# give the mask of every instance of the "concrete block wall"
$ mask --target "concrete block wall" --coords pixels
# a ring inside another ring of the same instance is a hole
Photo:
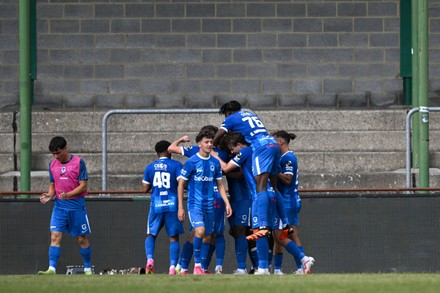
[[[191,0],[185,1],[163,0],[132,0],[120,1],[98,0],[37,0],[37,7],[37,79],[35,83],[35,107],[50,109],[170,108],[217,107],[225,99],[237,98],[253,109],[283,109],[315,107],[348,108],[384,107],[402,104],[402,81],[399,75],[399,41],[400,37],[399,0],[314,1],[298,0]],[[19,99],[18,40],[18,0],[3,0],[0,4],[0,108],[17,108]],[[429,0],[430,90],[431,104],[438,103],[440,83],[440,0]]]

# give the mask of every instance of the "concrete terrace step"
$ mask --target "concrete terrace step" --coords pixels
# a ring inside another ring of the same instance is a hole
[[[405,168],[405,109],[389,109],[385,110],[334,110],[256,111],[270,132],[281,129],[297,134],[297,138],[291,143],[291,147],[299,157],[300,181],[306,187],[335,187],[339,184],[353,187],[395,185],[401,187],[405,185],[405,174],[393,172]],[[117,114],[110,117],[108,121],[108,136],[107,143],[108,159],[109,189],[134,189],[139,188],[143,170],[148,163],[156,159],[154,152],[154,146],[157,141],[164,139],[172,141],[184,135],[194,138],[201,126],[209,124],[219,126],[225,117],[215,114],[137,114],[133,115]],[[51,158],[47,148],[49,140],[55,135],[66,136],[69,150],[85,159],[90,173],[93,179],[90,183],[100,190],[102,167],[102,120],[106,111],[60,112],[38,111],[32,113],[32,170],[47,173],[47,165]],[[10,172],[20,167],[20,134],[14,132],[14,121],[19,132],[19,113],[0,112],[0,173],[5,184],[11,186]],[[440,168],[440,138],[440,116],[433,112],[430,116],[430,163],[433,168]],[[48,175],[39,175],[33,181],[32,189],[38,187],[40,178]],[[40,185],[45,189],[48,185],[45,178]],[[176,155],[175,157],[183,162],[186,158]]]
[[[374,172],[346,174],[300,174],[300,190],[305,188],[310,189],[352,188],[401,188],[405,187],[405,170],[397,170],[393,172]],[[141,190],[142,174],[124,174],[122,175],[109,175],[107,179],[107,190]],[[33,171],[31,177],[32,191],[46,191],[48,187],[49,181],[48,172],[42,171]],[[12,191],[14,187],[14,177],[16,177],[17,186],[20,187],[20,172],[9,172],[4,174],[0,175],[0,191]],[[101,177],[98,175],[89,175],[89,190],[97,191],[101,190]],[[440,169],[430,169],[430,187],[440,187]]]

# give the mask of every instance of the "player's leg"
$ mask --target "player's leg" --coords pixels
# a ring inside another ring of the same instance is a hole
[[[283,275],[282,269],[283,257],[283,248],[278,242],[274,241],[273,255],[274,263],[274,275]],[[274,237],[277,237],[278,233],[282,233],[281,232],[280,230],[274,230]]]
[[[41,275],[48,275],[55,274],[58,260],[61,253],[60,245],[62,237],[62,233],[68,231],[67,227],[68,219],[68,215],[65,210],[54,207],[52,212],[50,224],[51,236],[50,245],[48,253],[49,259],[49,266],[48,270],[44,271],[39,271],[38,274]]]
[[[154,213],[151,209],[148,216],[147,227],[147,235],[145,241],[145,250],[147,262],[145,268],[147,274],[154,274],[154,263],[155,241],[157,236],[164,224],[164,217],[163,213]]]
[[[290,222],[292,223],[292,227],[294,232],[290,235],[290,239],[293,240],[300,250],[304,253],[304,249],[301,242],[299,235],[299,215],[302,205],[301,199],[300,198],[298,194],[296,194],[292,203],[293,208],[289,210],[288,209],[288,214]],[[301,260],[297,257],[295,257],[295,262],[297,266],[297,271],[296,269],[295,274],[304,274]]]
[[[84,272],[87,276],[92,274],[91,265],[91,249],[89,241],[87,235],[91,234],[91,231],[87,214],[87,210],[80,210],[78,211],[69,211],[69,231],[72,236],[77,237],[78,242],[80,247],[80,253],[82,257],[84,265]]]
[[[279,239],[281,238],[275,238],[275,240],[279,242],[286,250],[288,252],[293,256],[298,258],[301,261],[304,274],[311,274],[311,268],[314,264],[315,261],[313,257],[307,256],[305,255],[303,251],[302,252],[295,243],[294,241],[293,241],[289,238]]]
[[[193,252],[194,248],[193,244],[195,233],[195,232],[194,228],[190,225],[190,232],[188,235],[187,241],[184,244],[182,248],[179,262],[177,266],[176,267],[176,271],[177,271],[181,274],[187,274],[188,272],[188,268],[193,255]]]
[[[218,200],[217,198],[214,210],[214,217],[215,215],[214,224],[214,231],[213,236],[211,242],[208,259],[212,256],[214,249],[216,253],[216,261],[215,274],[222,274],[223,268],[223,264],[225,253],[225,239],[224,234],[226,217],[225,212],[225,204],[221,196]]]
[[[62,232],[51,232],[51,242],[48,253],[49,259],[49,266],[48,270],[44,271],[39,271],[38,274],[41,275],[48,275],[55,274],[58,260],[61,253],[60,243],[62,238]]]
[[[194,274],[203,274],[202,264],[203,260],[202,257],[202,253],[203,242],[205,234],[205,224],[202,210],[196,209],[189,209],[188,212],[188,216],[190,220],[195,233],[193,243],[194,270]],[[209,241],[206,247],[203,252],[207,252],[207,248],[209,248]],[[206,260],[207,255],[206,253],[204,256]]]
[[[170,247],[170,261],[169,274],[175,275],[177,273],[175,268],[177,264],[178,259],[180,250],[179,239],[179,235],[184,233],[183,224],[179,220],[176,212],[167,212],[165,216],[165,226],[168,237],[169,235]]]
[[[171,275],[175,275],[176,273],[175,267],[177,264],[178,257],[180,248],[179,243],[179,235],[174,235],[176,236],[169,237],[170,245],[170,261],[169,274]]]
[[[92,274],[91,265],[91,249],[89,241],[86,235],[83,236],[77,236],[77,238],[80,248],[80,253],[83,260],[84,268],[84,272],[87,276]]]
[[[200,255],[201,253],[201,259],[202,269],[207,269],[202,272],[207,273],[209,273],[207,268],[203,268],[203,264],[206,264],[208,259],[209,252],[211,245],[211,235],[212,235],[214,231],[215,219],[215,215],[214,211],[210,212],[203,212],[204,231]],[[196,270],[195,268],[195,272],[196,274]],[[196,234],[197,236],[197,231]]]

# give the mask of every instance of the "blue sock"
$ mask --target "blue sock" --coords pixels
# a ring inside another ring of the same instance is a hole
[[[257,195],[258,217],[259,221],[259,227],[267,227],[268,225],[268,217],[267,213],[269,202],[268,198],[268,194],[266,190],[259,192]]]
[[[146,257],[148,261],[149,258],[154,259],[155,242],[155,238],[152,236],[148,236],[147,238],[146,236],[145,245]]]
[[[210,263],[209,252],[212,245],[209,243],[203,243],[202,241],[201,250],[201,261],[202,267],[204,270],[208,270],[209,264]],[[215,249],[215,246],[214,247]]]
[[[225,240],[224,235],[221,234],[216,236],[216,243],[215,247],[216,251],[216,265],[223,265],[223,262],[225,254]]]
[[[297,257],[301,260],[305,255],[304,254],[298,247],[295,243],[294,241],[290,241],[286,247],[285,248],[290,254]]]
[[[279,216],[283,223],[284,224],[289,224],[287,214],[284,203],[284,199],[280,192],[276,192],[276,208]]]
[[[203,267],[206,271],[207,270],[210,264],[212,257],[213,254],[216,249],[216,246],[214,245],[209,244],[206,259],[203,259]],[[202,248],[203,250],[203,246],[202,244]],[[202,255],[203,257],[203,252]]]
[[[301,260],[298,256],[294,256],[295,261],[297,268],[302,268],[302,264]],[[299,250],[303,253],[304,253],[304,248],[301,246],[297,246]]]
[[[248,251],[249,255],[253,268],[258,268],[258,258],[256,245],[255,247],[248,246]]]
[[[281,269],[283,260],[283,253],[278,253],[273,256],[274,260],[274,269]]]
[[[237,238],[235,238],[235,247],[237,263],[238,263],[237,268],[240,269],[246,269],[246,259],[247,247],[247,243],[246,236],[241,236]]]
[[[82,257],[84,264],[84,268],[91,268],[91,248],[90,246],[86,248],[80,248],[80,253]]]
[[[265,269],[269,268],[268,267],[268,258],[269,246],[267,237],[263,237],[256,240],[257,246],[258,264],[258,268]]]
[[[52,246],[50,246],[49,249],[49,266],[51,266],[55,268],[57,267],[57,262],[59,257],[61,253],[61,251],[60,247]]]
[[[272,263],[273,257],[274,257],[273,252],[269,247],[268,256],[268,265],[269,267]],[[269,246],[270,248],[270,245]]]
[[[196,236],[194,236],[193,245],[193,252],[194,262],[200,264],[202,263],[202,256],[201,252],[202,248],[202,238],[200,238]]]
[[[193,253],[193,244],[188,241],[186,241],[182,248],[181,257],[181,267],[184,269],[188,269]]]
[[[173,242],[170,242],[170,266],[174,266],[177,264],[177,260],[179,255],[180,247],[179,242],[175,241],[171,241]]]

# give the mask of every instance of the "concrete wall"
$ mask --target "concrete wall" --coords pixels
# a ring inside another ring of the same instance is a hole
[[[144,0],[111,1],[107,0],[37,0],[38,60],[38,76],[35,85],[35,106],[45,108],[124,108],[215,107],[232,98],[238,99],[252,109],[275,109],[317,107],[385,107],[402,103],[402,81],[399,77],[399,41],[400,37],[399,0],[373,1],[239,0],[150,1]],[[18,41],[18,0],[2,0],[0,6],[0,108],[17,108],[19,98]],[[436,102],[440,85],[440,0],[429,0],[430,24],[430,88],[432,104]]]

